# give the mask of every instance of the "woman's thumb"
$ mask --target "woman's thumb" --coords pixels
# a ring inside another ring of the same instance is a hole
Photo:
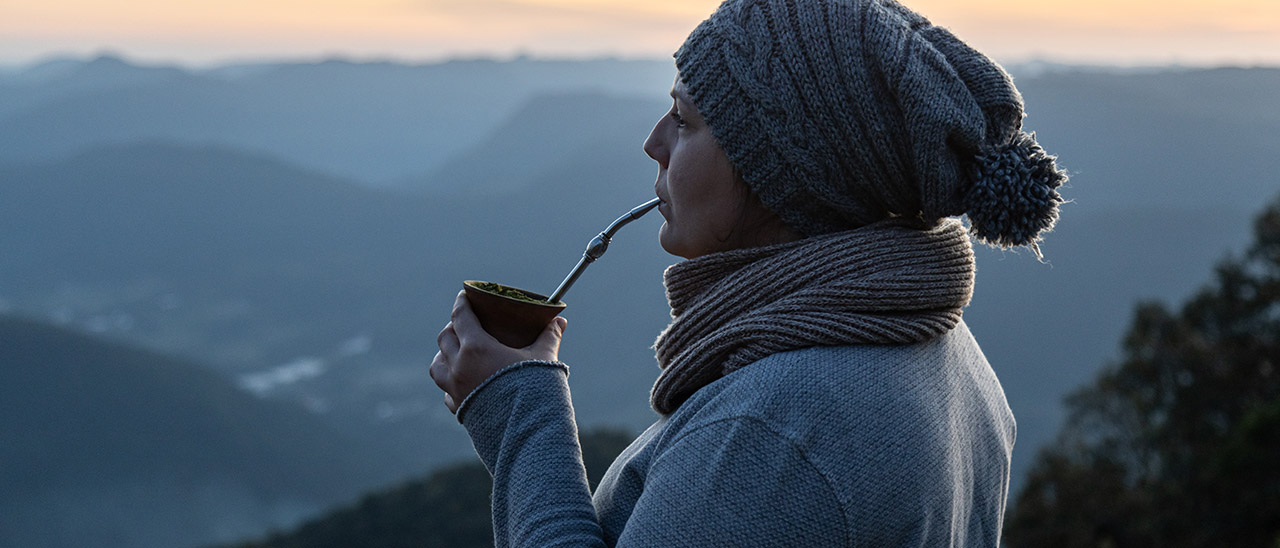
[[[563,333],[567,326],[567,321],[564,317],[556,316],[548,325],[540,335],[533,345],[535,347],[549,352],[554,356],[558,355],[558,348],[562,339]]]

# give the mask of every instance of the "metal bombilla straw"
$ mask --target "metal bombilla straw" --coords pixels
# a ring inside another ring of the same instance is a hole
[[[606,229],[591,240],[578,263],[546,301],[550,303],[557,303],[582,274],[588,265],[600,257],[606,252],[611,239],[621,227],[641,217],[656,207],[660,203],[660,198],[654,198],[636,207],[610,224]]]

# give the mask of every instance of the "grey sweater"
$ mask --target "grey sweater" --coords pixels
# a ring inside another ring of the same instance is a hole
[[[673,413],[652,424],[611,466],[593,497],[588,491],[563,363],[525,362],[508,367],[485,382],[465,400],[458,414],[495,481],[492,504],[496,547],[599,546],[760,546],[998,546],[1016,426],[1000,385],[964,323],[933,341],[916,345],[819,347],[772,355],[705,386]]]

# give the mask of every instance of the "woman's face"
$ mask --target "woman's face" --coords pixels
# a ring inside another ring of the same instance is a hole
[[[694,106],[684,83],[677,77],[672,90],[673,104],[671,110],[658,121],[644,144],[645,153],[658,162],[660,169],[654,189],[661,201],[658,209],[666,221],[660,229],[660,243],[667,252],[689,259],[710,253],[745,246],[735,235],[742,232],[734,229],[741,224],[747,202],[748,191],[744,183],[737,180],[731,162]]]

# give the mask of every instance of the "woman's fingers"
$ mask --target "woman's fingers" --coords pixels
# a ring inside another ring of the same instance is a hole
[[[429,375],[433,381],[444,393],[444,400],[446,407],[455,414],[458,408],[452,393],[457,390],[457,379],[454,368],[447,361],[444,356],[444,351],[437,352],[429,368]]]
[[[450,411],[456,413],[458,405],[486,379],[506,366],[526,360],[556,360],[560,343],[567,321],[561,317],[556,317],[531,346],[520,349],[510,348],[495,339],[485,331],[475,316],[463,291],[458,293],[451,315],[451,320],[440,332],[437,337],[438,352],[434,358],[429,371],[432,379],[445,393],[445,402]]]
[[[459,349],[460,343],[453,323],[449,322],[441,331],[438,335],[437,340],[438,349],[447,356],[452,356],[456,355]]]
[[[459,323],[460,316],[468,316],[470,320],[463,320],[467,323],[467,327],[470,327],[469,322],[474,319],[474,314],[471,310],[464,290],[459,292],[456,297],[451,314],[451,321],[454,323]]]
[[[437,352],[429,367],[429,376],[437,386],[443,390],[448,391],[449,380],[451,376],[448,371],[449,367],[443,356],[442,352]]]
[[[451,316],[451,323],[454,327],[460,346],[475,343],[486,345],[491,344],[499,344],[496,340],[490,341],[492,337],[483,329],[470,306],[464,290],[457,295]]]

